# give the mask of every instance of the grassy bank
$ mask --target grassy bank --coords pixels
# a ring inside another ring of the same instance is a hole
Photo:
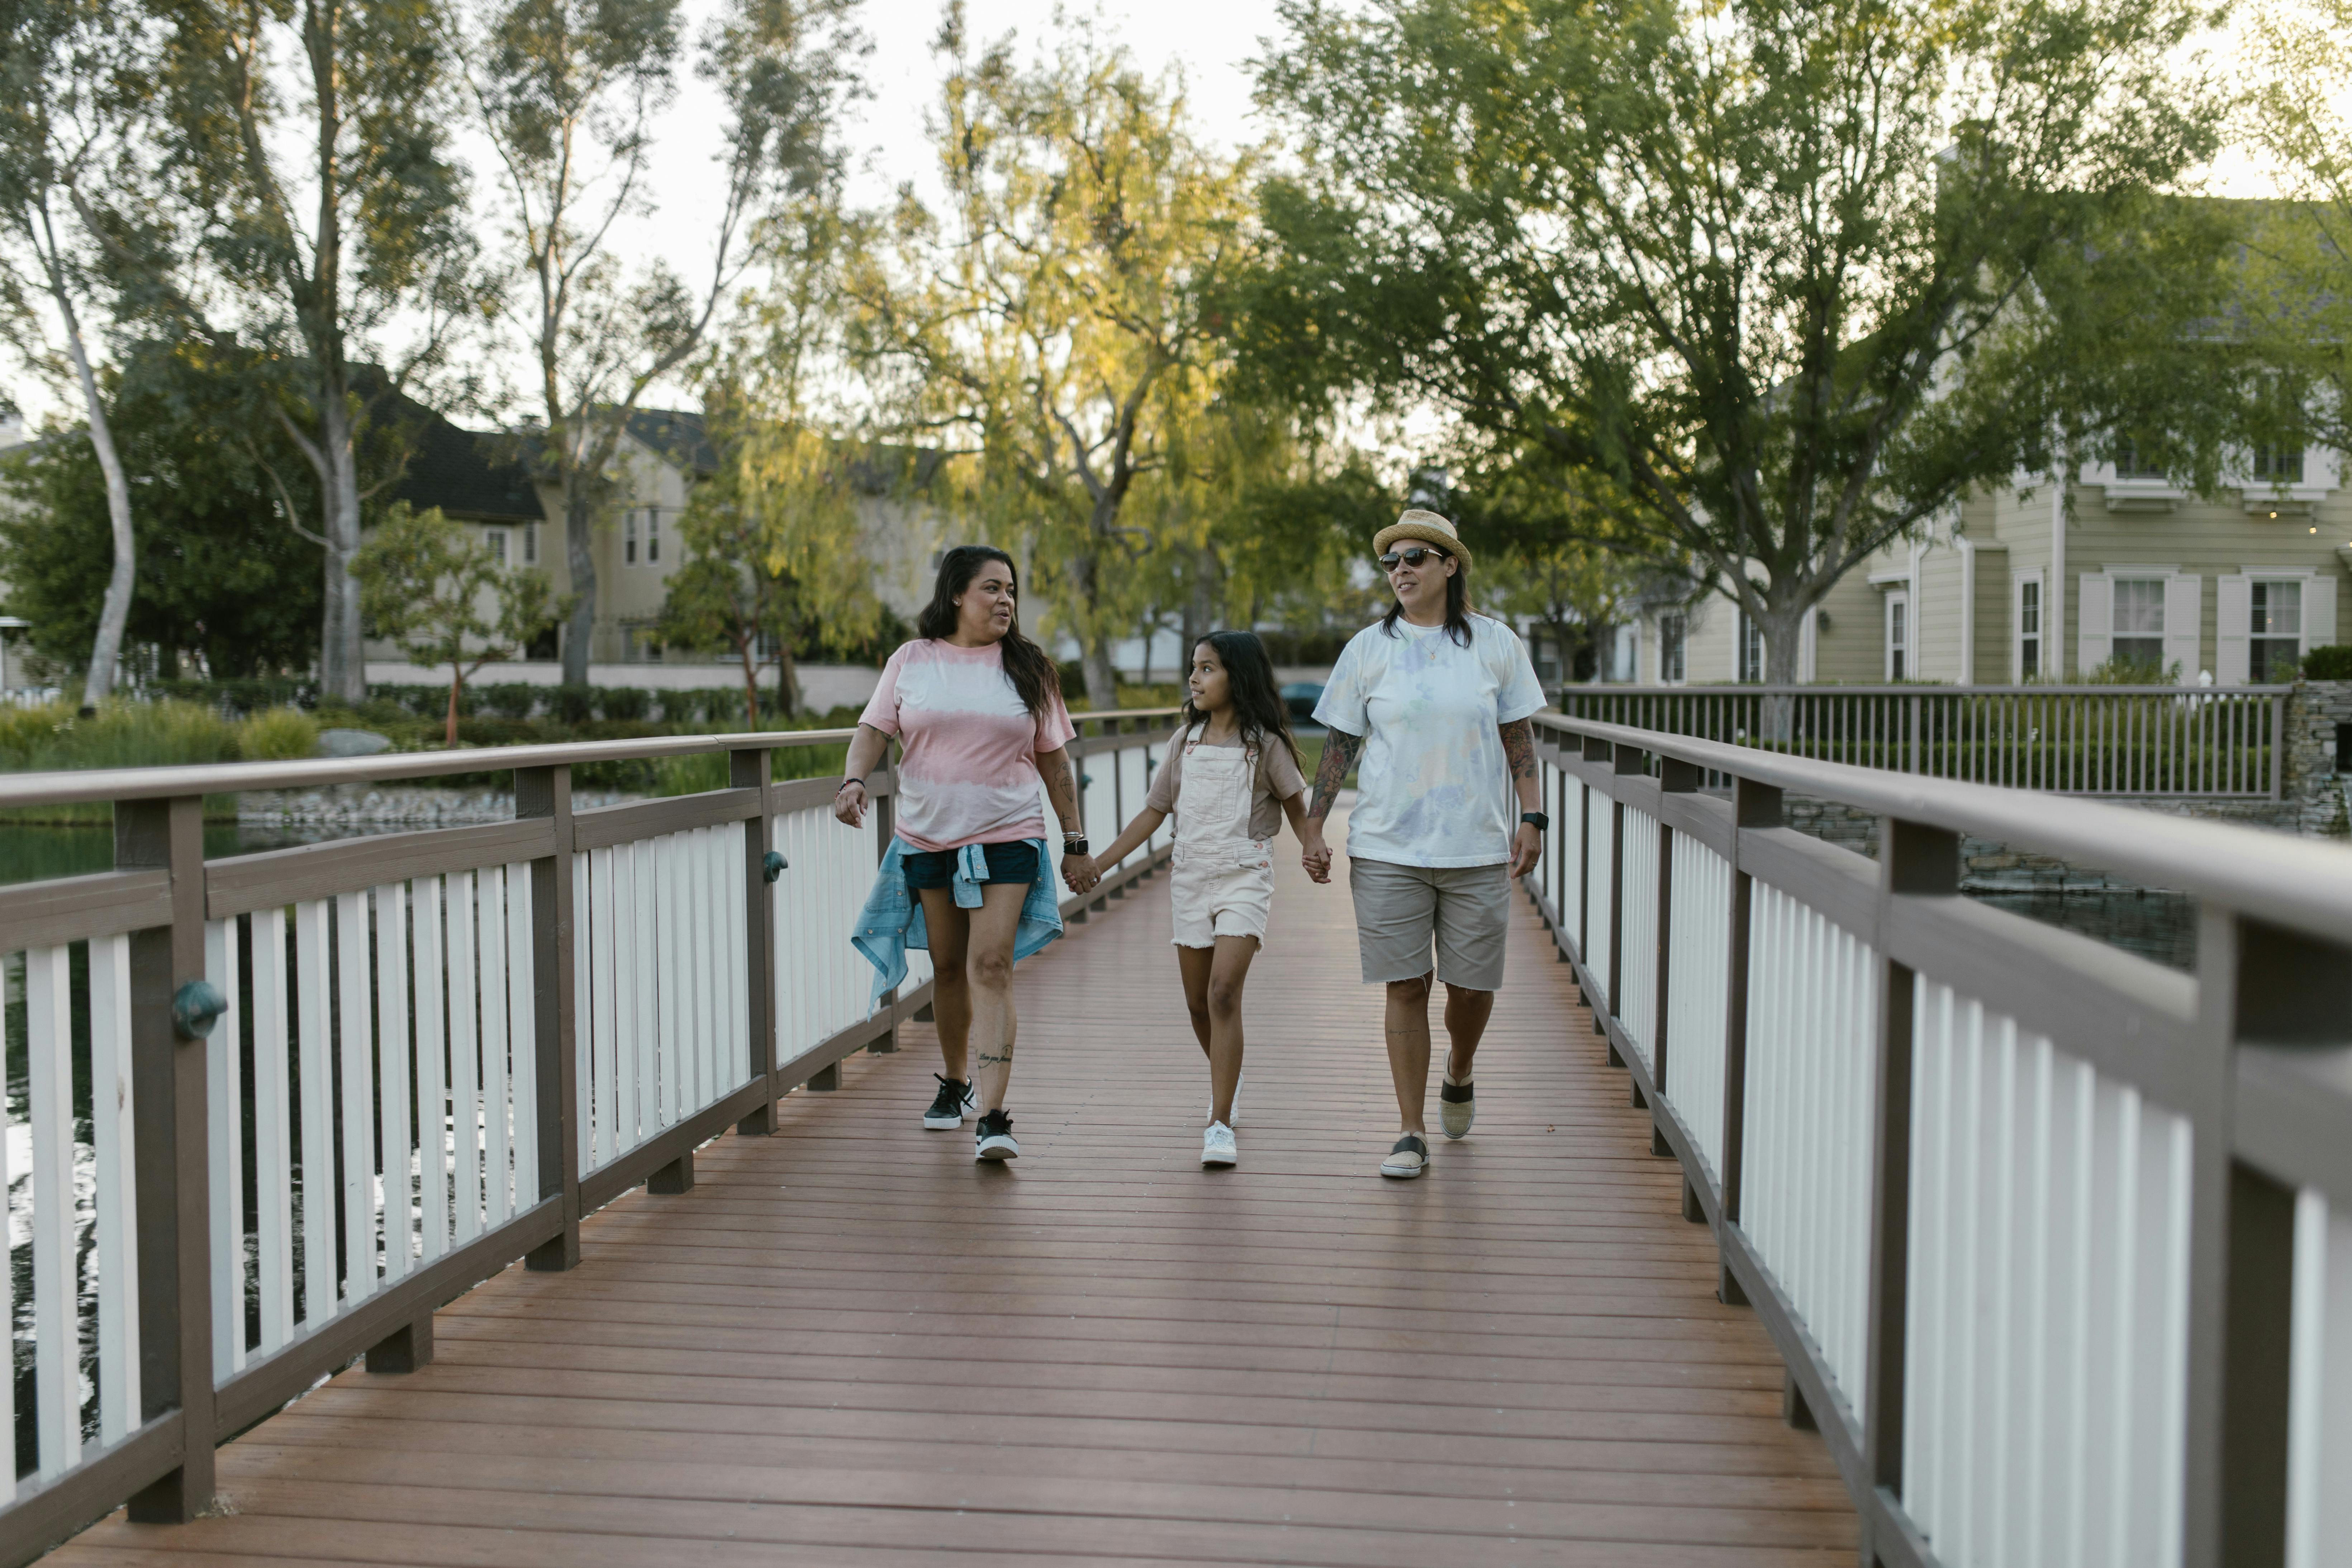
[[[312,710],[280,705],[240,715],[213,705],[179,700],[113,701],[86,718],[68,700],[37,708],[0,709],[0,772],[101,769],[299,759],[314,755],[322,729],[348,727],[383,734],[399,752],[443,752],[444,718],[386,695],[355,707],[323,704]],[[550,713],[521,717],[479,712],[459,718],[459,748],[640,740],[671,735],[741,733],[740,710],[679,704],[693,718],[659,719]],[[661,795],[683,795],[725,786],[729,766],[723,754],[582,764],[573,770],[580,788]],[[846,747],[836,744],[777,749],[772,766],[777,778],[818,777],[842,770]],[[0,822],[105,825],[112,813],[104,802],[0,811]],[[858,710],[844,706],[824,713],[766,719],[761,730],[781,733],[854,727]],[[447,774],[418,783],[467,788],[505,785],[504,772]],[[1169,689],[1144,689],[1120,694],[1123,707],[1164,705]],[[207,797],[207,817],[234,819],[235,795]]]

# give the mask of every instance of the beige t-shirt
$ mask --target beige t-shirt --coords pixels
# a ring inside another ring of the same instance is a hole
[[[1254,783],[1248,832],[1252,838],[1270,839],[1277,836],[1283,817],[1281,802],[1304,791],[1307,782],[1288,749],[1276,738],[1269,736],[1261,747]],[[1185,735],[1181,733],[1154,776],[1145,805],[1174,816],[1180,794]],[[1199,729],[1189,731],[1192,745],[1213,745],[1223,750],[1240,746],[1239,733],[1223,743],[1207,742]]]

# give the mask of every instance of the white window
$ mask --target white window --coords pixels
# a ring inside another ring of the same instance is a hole
[[[1910,678],[1910,597],[1907,591],[1894,591],[1886,595],[1885,618],[1885,679],[1901,682]]]
[[[1611,634],[1608,679],[1612,682],[1630,683],[1637,679],[1638,659],[1638,626],[1631,624],[1622,624],[1612,628]]]
[[[539,525],[533,522],[525,524],[522,531],[522,563],[527,565],[535,565],[539,560]]]
[[[2261,683],[2291,683],[2295,678],[2302,652],[2303,584],[2299,580],[2256,580],[2250,584],[2249,661],[2251,679]]]
[[[623,554],[624,563],[634,565],[638,562],[638,513],[633,509],[625,512]]]
[[[2252,462],[2252,477],[2259,482],[2274,485],[2301,485],[2305,478],[2305,453],[2302,447],[2262,446],[2254,448]]]
[[[2016,677],[2021,682],[2034,680],[2042,675],[2042,582],[2038,574],[2021,578],[2018,584]]]
[[[485,531],[485,542],[492,557],[503,567],[509,563],[509,531],[502,528],[491,528]]]
[[[1685,616],[1678,611],[1662,614],[1659,619],[1659,678],[1664,684],[1680,684],[1685,682]]]
[[[1765,646],[1759,626],[1743,610],[1738,616],[1738,668],[1737,679],[1744,683],[1761,683],[1765,678]]]
[[[658,509],[647,509],[646,515],[646,560],[648,564],[657,564],[661,556],[660,513]]]
[[[2165,665],[2166,584],[2162,579],[2116,579],[2113,584],[2110,658],[2118,664],[2145,668],[2152,680],[2160,679]]]
[[[2115,464],[2117,479],[2124,479],[2159,480],[2165,477],[2163,469],[2151,452],[2136,439],[2126,439],[2119,444],[2115,454]]]

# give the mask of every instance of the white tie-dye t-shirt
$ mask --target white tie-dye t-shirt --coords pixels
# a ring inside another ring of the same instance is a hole
[[[1471,647],[1461,647],[1441,627],[1418,627],[1400,617],[1391,632],[1377,623],[1356,635],[1343,650],[1314,713],[1317,722],[1366,739],[1358,767],[1359,798],[1349,817],[1346,849],[1349,857],[1429,868],[1485,866],[1509,861],[1517,813],[1498,726],[1540,711],[1546,700],[1522,640],[1503,622],[1473,614]]]
[[[1006,843],[1045,837],[1036,753],[1061,749],[1076,731],[1058,695],[1034,716],[1025,709],[1003,668],[1000,645],[967,648],[929,638],[904,644],[892,655],[859,721],[899,739],[902,747],[896,835],[917,850],[947,850],[975,843]]]

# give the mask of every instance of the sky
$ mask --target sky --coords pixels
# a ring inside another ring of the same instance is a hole
[[[1124,43],[1148,69],[1176,66],[1184,72],[1197,127],[1205,139],[1234,146],[1259,139],[1267,130],[1253,111],[1251,60],[1277,28],[1271,0],[1084,0],[1068,11],[1097,16],[1105,32]],[[863,67],[872,95],[856,105],[842,138],[852,157],[852,197],[863,205],[883,204],[902,180],[930,185],[932,163],[924,128],[940,68],[931,47],[942,15],[942,0],[864,0],[859,19],[874,46]],[[719,167],[709,154],[723,113],[716,92],[688,72],[656,127],[657,209],[624,221],[613,235],[617,253],[633,263],[659,255],[687,279],[708,276],[712,215],[723,191]],[[1056,0],[968,0],[968,20],[975,41],[1013,33],[1024,57],[1053,35]],[[2271,182],[2242,155],[2231,155],[2216,170],[2208,189],[2232,195],[2267,195]],[[56,404],[55,395],[18,375],[13,391],[36,425]],[[692,37],[719,0],[684,0]],[[510,347],[494,358],[513,383],[521,381],[522,357]],[[490,168],[486,148],[461,142],[461,149],[484,174]],[[664,389],[661,401],[682,402],[684,389]],[[2226,60],[2235,51],[2225,38],[2219,50]]]

